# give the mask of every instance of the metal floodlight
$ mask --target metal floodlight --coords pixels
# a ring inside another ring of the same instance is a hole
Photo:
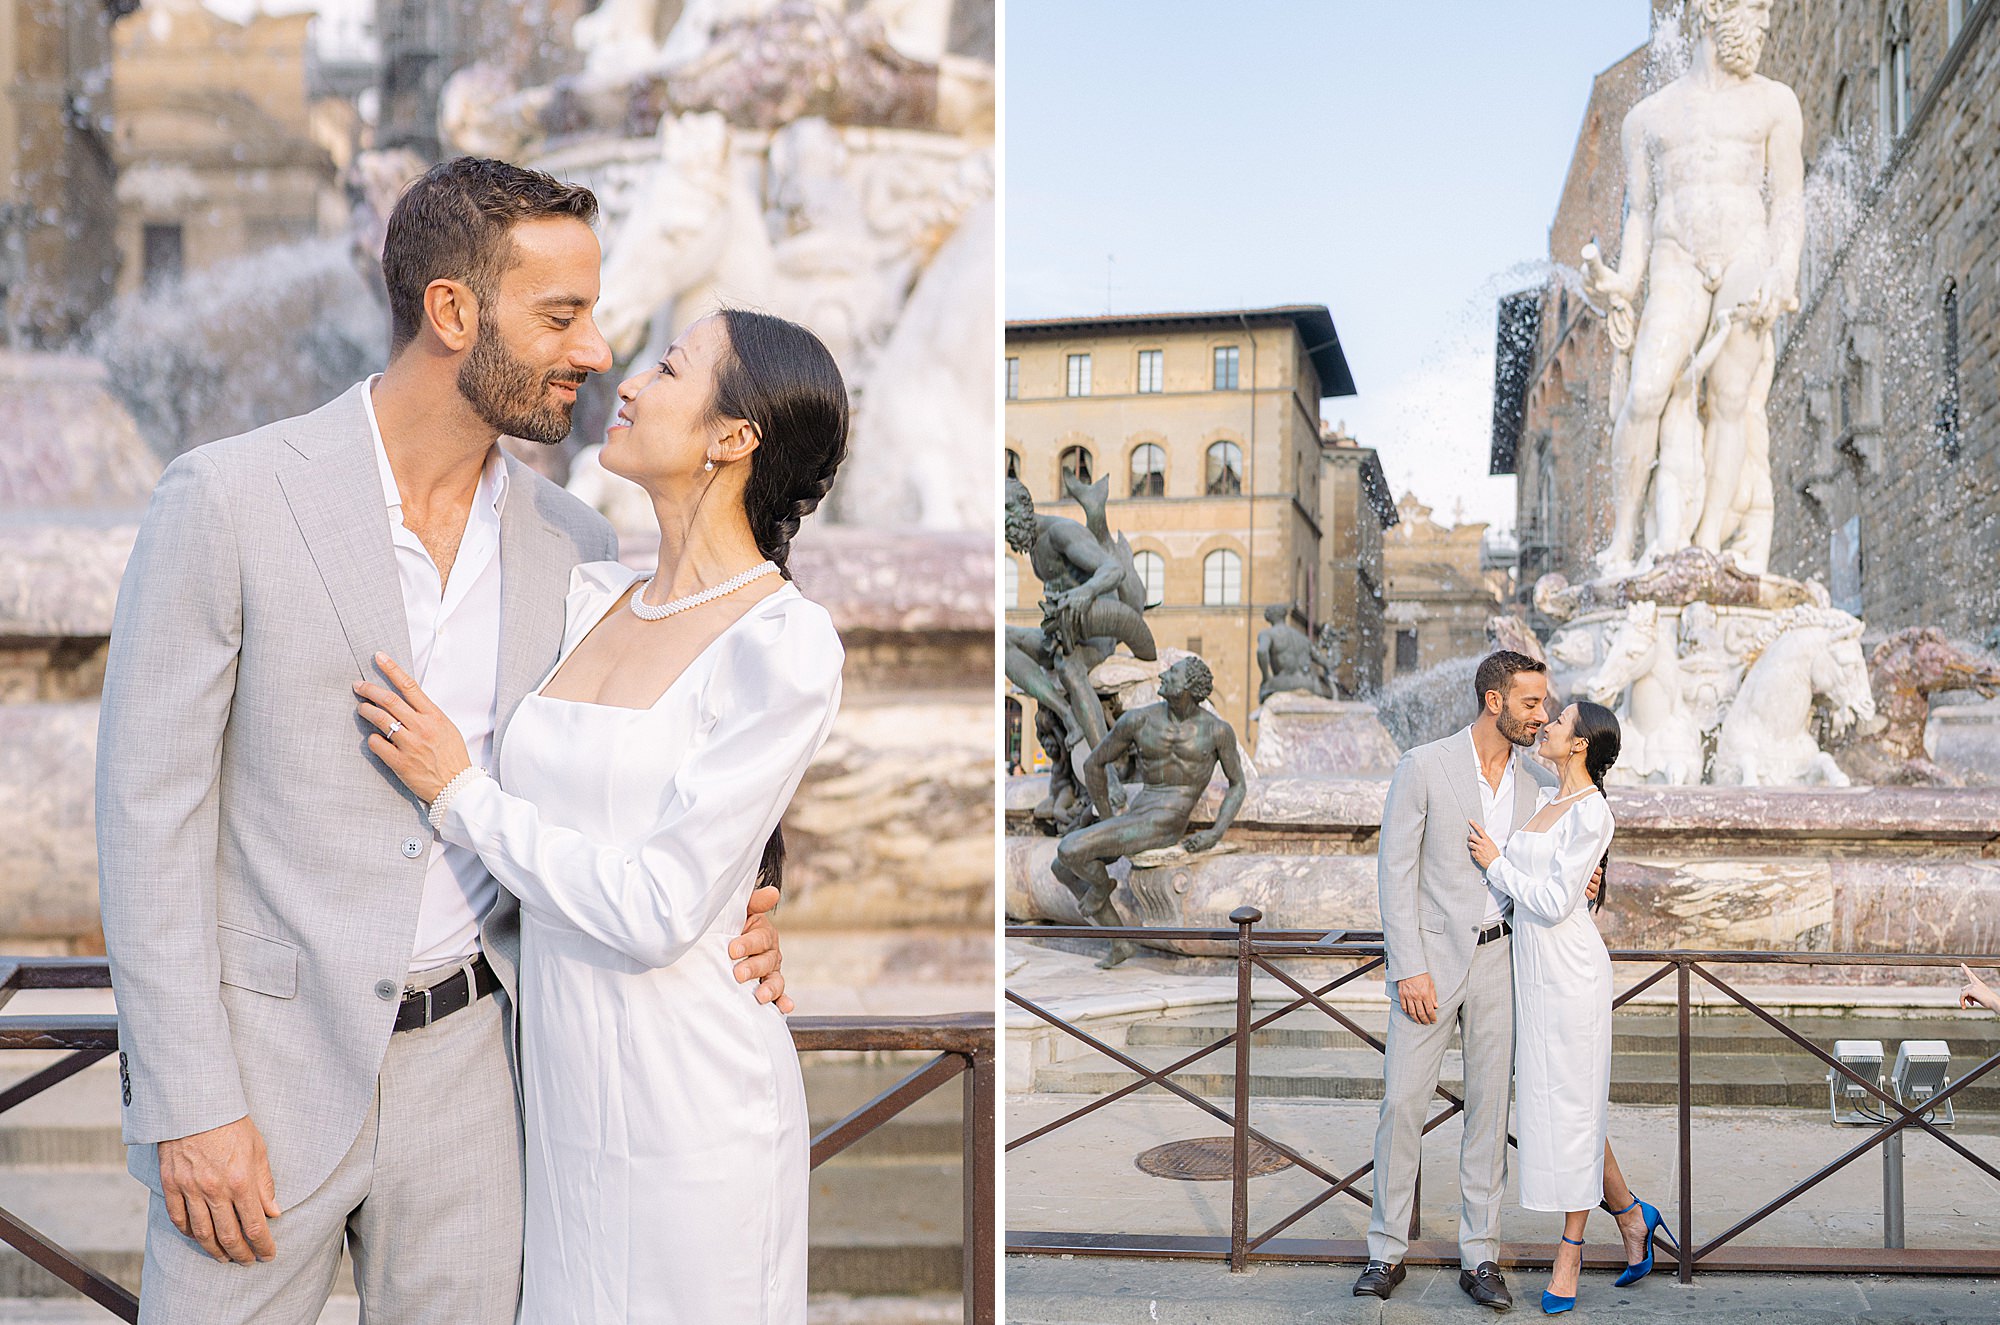
[[[1865,1125],[1882,1122],[1879,1101],[1860,1085],[1830,1068],[1827,1074],[1830,1090],[1830,1110],[1835,1124]],[[1882,1071],[1885,1058],[1884,1044],[1878,1040],[1837,1040],[1834,1046],[1834,1057],[1845,1067],[1879,1087],[1883,1085]]]
[[[1949,1083],[1948,1068],[1950,1055],[1948,1044],[1940,1040],[1905,1040],[1899,1046],[1891,1078],[1894,1093],[1906,1108],[1919,1109]],[[1943,1106],[1943,1118],[1930,1121],[1948,1124],[1952,1122],[1952,1104],[1947,1100]]]

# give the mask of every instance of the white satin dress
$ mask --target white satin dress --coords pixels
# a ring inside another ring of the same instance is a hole
[[[1515,1006],[1515,1076],[1519,1190],[1523,1207],[1540,1211],[1588,1210],[1601,1203],[1612,1046],[1612,971],[1609,956],[1585,899],[1585,888],[1612,838],[1615,825],[1601,793],[1582,796],[1546,831],[1517,828],[1487,872],[1488,882],[1512,898],[1512,952]],[[1541,789],[1537,811],[1556,797],[1555,788]]]
[[[784,1016],[734,979],[726,946],[739,933],[765,843],[830,729],[839,700],[843,650],[828,614],[789,584],[757,602],[702,652],[648,710],[528,696],[510,722],[496,780],[480,778],[455,797],[445,817],[444,839],[473,849],[523,906],[519,1009],[527,1166],[522,1324],[805,1325],[809,1123],[801,1075]],[[610,561],[576,568],[567,601],[565,658],[639,575]]]

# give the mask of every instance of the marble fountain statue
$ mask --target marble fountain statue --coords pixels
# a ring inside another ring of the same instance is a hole
[[[1535,606],[1555,627],[1542,641],[1517,619],[1495,619],[1494,642],[1545,658],[1556,694],[1591,698],[1618,711],[1626,740],[1610,796],[1621,830],[1612,858],[1618,898],[1601,921],[1615,947],[2000,950],[2000,792],[1942,764],[1928,696],[1944,689],[1995,694],[2000,662],[1928,630],[1911,628],[1864,649],[1865,622],[1833,606],[1823,584],[1771,574],[1772,502],[1767,408],[1780,316],[1796,309],[1804,227],[1800,111],[1791,89],[1756,73],[1770,19],[1763,0],[1705,0],[1687,7],[1693,35],[1687,68],[1634,105],[1622,125],[1627,210],[1615,264],[1593,244],[1580,253],[1583,291],[1618,351],[1611,387],[1613,519],[1595,577],[1578,584],[1547,574],[1534,587]],[[1271,637],[1270,662],[1291,692],[1263,696],[1257,777],[1233,817],[1234,853],[1133,872],[1112,904],[1152,923],[1224,929],[1230,910],[1251,903],[1277,928],[1377,928],[1374,849],[1388,771],[1363,748],[1317,749],[1292,712],[1338,702],[1315,692],[1296,639]],[[1008,914],[1057,919],[1040,884],[1054,846],[1023,831],[1035,786],[1018,777],[1009,788]],[[1416,707],[1447,731],[1473,714],[1469,661],[1437,670],[1446,690],[1382,712],[1402,729]],[[1220,808],[1219,788],[1209,789],[1194,822]],[[1201,954],[1204,944],[1158,943],[1160,950]]]
[[[491,69],[475,65],[456,73],[443,91],[441,121],[448,140],[462,151],[504,156],[591,186],[604,209],[605,270],[597,320],[622,365],[661,353],[677,332],[721,301],[748,304],[812,326],[839,361],[854,398],[851,455],[828,513],[843,523],[991,531],[996,498],[991,469],[938,439],[988,437],[993,417],[994,91],[992,64],[945,51],[952,0],[710,0],[685,5],[662,41],[652,40],[659,0],[609,0],[575,25],[585,70],[548,87],[513,90]],[[578,468],[585,488],[615,522],[626,516],[618,485],[584,455]]]

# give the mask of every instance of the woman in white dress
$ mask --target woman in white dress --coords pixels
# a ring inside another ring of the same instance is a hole
[[[799,1066],[783,1015],[733,978],[728,949],[753,886],[778,882],[784,850],[778,820],[835,718],[843,653],[829,615],[791,586],[784,564],[791,535],[828,489],[845,450],[848,397],[832,357],[808,330],[769,316],[727,309],[688,328],[660,364],[625,380],[600,461],[649,493],[662,530],[657,570],[646,576],[609,561],[573,572],[561,661],[514,715],[494,778],[473,767],[454,728],[403,674],[390,672],[401,694],[370,687],[362,712],[383,732],[369,744],[430,807],[444,839],[473,849],[523,906],[520,1018],[527,1164],[522,1325],[623,1323],[805,1325],[809,1124]]]
[[[1580,701],[1543,728],[1537,755],[1560,775],[1559,787],[1541,789],[1536,813],[1511,835],[1503,853],[1474,821],[1468,845],[1491,885],[1511,898],[1516,1040],[1515,1075],[1521,1202],[1526,1209],[1564,1212],[1566,1222],[1542,1305],[1546,1314],[1559,1314],[1574,1307],[1587,1215],[1601,1200],[1616,1214],[1626,1249],[1629,1268],[1615,1281],[1620,1287],[1635,1282],[1653,1269],[1652,1239],[1661,1222],[1658,1210],[1631,1195],[1606,1140],[1612,1042],[1612,973],[1610,959],[1586,900],[1592,873],[1605,864],[1615,826],[1603,794],[1603,777],[1620,753],[1620,728],[1613,712],[1597,704]]]

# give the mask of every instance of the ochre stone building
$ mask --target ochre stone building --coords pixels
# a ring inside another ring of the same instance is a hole
[[[1486,558],[1486,523],[1439,524],[1414,493],[1406,493],[1398,502],[1399,520],[1384,536],[1383,563],[1386,579],[1384,680],[1453,659],[1481,655],[1486,651],[1488,618],[1501,611],[1506,577],[1490,568]]]
[[[1772,571],[1825,581],[1836,603],[1863,616],[1876,632],[1925,623],[1979,639],[2000,622],[2000,224],[2000,0],[1776,0],[1762,72],[1795,88],[1803,110],[1807,224],[1798,313],[1781,320],[1769,411],[1776,510]],[[1584,575],[1607,529],[1610,349],[1601,322],[1560,279],[1502,301],[1493,470],[1518,473],[1523,592],[1547,569]],[[1550,236],[1550,260],[1573,267],[1586,239],[1616,250],[1623,186],[1617,134],[1624,112],[1644,92],[1649,64],[1642,48],[1598,77]]]
[[[1303,630],[1329,620],[1347,631],[1349,644],[1339,677],[1350,688],[1369,688],[1380,679],[1381,530],[1396,518],[1376,453],[1321,427],[1320,399],[1353,393],[1353,383],[1329,312],[1322,306],[1293,307],[1009,322],[1006,334],[1006,465],[1032,492],[1039,510],[1078,517],[1078,506],[1062,498],[1059,475],[1066,466],[1094,480],[1110,474],[1109,525],[1130,540],[1154,604],[1147,614],[1159,645],[1200,653],[1216,674],[1215,706],[1247,742],[1258,679],[1255,648],[1266,605],[1285,605]],[[1039,627],[1041,590],[1024,558],[1009,553],[1006,566],[1008,624]],[[1031,712],[1023,724],[1034,760]]]
[[[259,15],[240,25],[194,4],[149,5],[119,22],[114,31],[113,102],[121,292],[254,251],[344,230],[348,219],[333,157],[317,138],[310,93],[309,14]]]

